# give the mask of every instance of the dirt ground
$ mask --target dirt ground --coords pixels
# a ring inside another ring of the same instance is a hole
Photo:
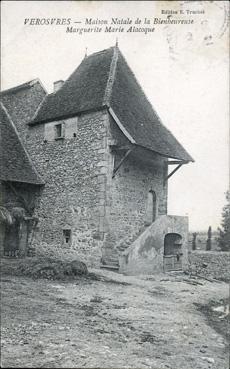
[[[81,278],[77,280],[66,282],[43,280],[34,280],[24,277],[2,276],[2,313],[1,324],[2,334],[1,345],[2,367],[49,368],[149,368],[158,369],[162,368],[181,369],[228,369],[228,352],[226,336],[223,323],[216,329],[208,314],[202,311],[202,306],[210,306],[210,301],[217,306],[219,301],[227,299],[229,294],[228,285],[223,282],[211,282],[201,279],[193,281],[183,274],[167,274],[148,277],[144,276],[134,277],[120,275],[109,271],[93,271],[107,278],[104,280],[92,280]],[[226,314],[217,308],[216,315],[217,320],[225,319]]]

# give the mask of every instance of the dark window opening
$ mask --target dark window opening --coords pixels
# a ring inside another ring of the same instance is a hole
[[[59,124],[55,125],[55,134],[56,138],[62,138],[63,136],[63,126],[62,124]]]
[[[63,231],[63,235],[65,244],[70,244],[71,242],[71,230],[69,229],[64,229]]]

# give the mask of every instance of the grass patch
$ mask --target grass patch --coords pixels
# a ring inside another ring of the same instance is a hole
[[[66,281],[75,280],[80,278],[82,282],[83,279],[89,283],[93,281],[105,282],[106,283],[127,286],[131,284],[123,281],[114,280],[105,276],[99,274],[93,273],[88,271],[86,264],[76,259],[71,261],[64,260],[59,260],[58,258],[42,257],[28,257],[23,259],[19,259],[1,258],[1,276],[21,276],[28,277],[34,279],[38,279],[61,280]]]

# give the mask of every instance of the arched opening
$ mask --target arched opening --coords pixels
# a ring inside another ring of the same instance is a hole
[[[165,235],[164,242],[164,269],[165,271],[176,270],[181,270],[182,268],[182,238],[180,234],[174,233],[169,233]]]
[[[156,212],[157,208],[156,203],[156,193],[152,190],[151,189],[148,193],[147,201],[146,212],[146,225],[150,225],[151,223],[155,221],[156,217]]]

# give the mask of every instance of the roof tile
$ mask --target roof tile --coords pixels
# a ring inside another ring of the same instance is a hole
[[[39,185],[43,184],[43,182],[32,163],[20,139],[16,128],[3,104],[1,102],[0,107],[0,136],[1,140],[0,145],[0,179],[6,181],[23,182],[31,184]]]
[[[106,105],[112,108],[114,112],[125,129],[138,145],[159,153],[164,156],[174,158],[185,161],[194,161],[191,157],[168,129],[162,123],[158,115],[154,110],[121,53],[117,47],[113,47],[97,53],[95,53],[85,58],[80,65],[71,75],[57,92],[47,95],[31,124],[42,123],[53,120],[57,120],[80,114],[85,111],[100,109]]]

